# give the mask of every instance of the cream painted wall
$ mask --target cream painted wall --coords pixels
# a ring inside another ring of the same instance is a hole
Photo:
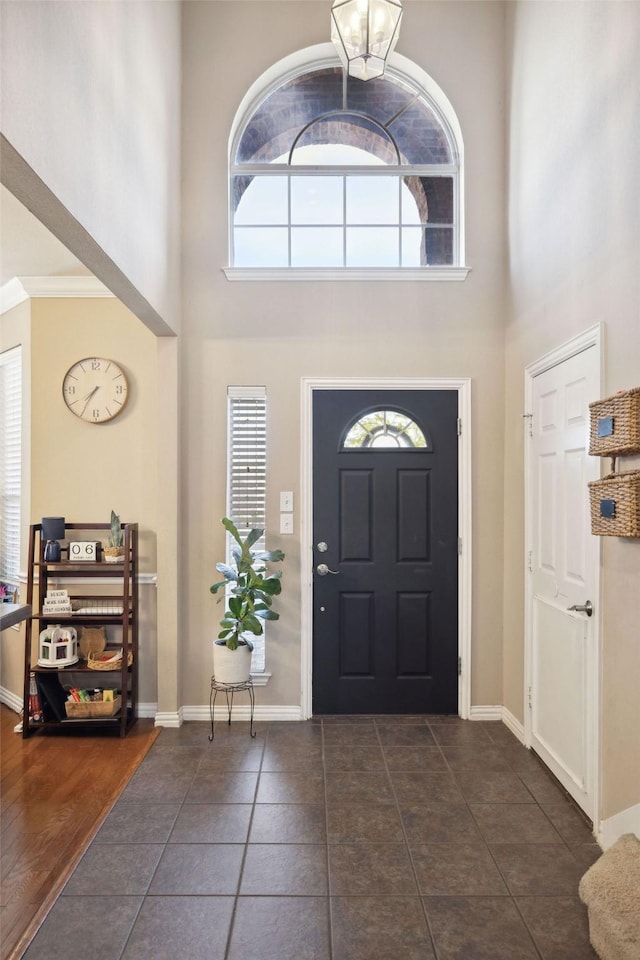
[[[640,48],[640,4],[623,2],[569,3],[507,3],[507,49],[511,51],[507,75],[509,98],[509,174],[508,215],[511,289],[509,319],[506,336],[504,618],[504,702],[517,717],[523,719],[523,460],[521,415],[525,365],[597,322],[606,324],[605,395],[640,384],[640,183],[640,85],[638,81],[638,52]],[[602,616],[603,784],[602,815],[605,819],[640,802],[640,542],[604,537]],[[638,468],[639,459],[621,463],[620,469]]]
[[[398,50],[431,74],[453,103],[464,131],[467,171],[467,260],[473,271],[464,284],[400,283],[228,283],[221,270],[227,263],[227,140],[236,109],[249,86],[272,62],[301,48],[326,41],[329,34],[328,6],[323,2],[185,3],[183,27],[184,214],[182,458],[185,478],[183,704],[206,704],[211,660],[210,644],[220,612],[208,590],[224,547],[219,520],[225,511],[226,384],[266,384],[269,410],[268,512],[271,530],[277,530],[278,490],[293,489],[296,495],[296,532],[290,538],[271,533],[268,546],[286,551],[280,621],[269,626],[267,665],[274,678],[260,693],[260,704],[298,705],[300,701],[300,554],[309,547],[299,540],[300,381],[303,376],[469,376],[473,380],[474,561],[472,704],[492,704],[502,702],[502,610],[503,282],[504,272],[503,9],[501,3],[408,4]],[[459,68],[460,62],[471,65],[473,84]]]
[[[160,335],[176,330],[179,322],[180,78],[180,3],[103,0],[99,3],[18,0],[1,4],[0,61],[0,129],[10,148],[3,143],[3,181],[100,279]]]
[[[115,299],[44,299],[31,301],[32,372],[31,465],[32,482],[30,512],[24,523],[38,522],[43,515],[63,515],[68,522],[108,521],[113,508],[124,521],[139,522],[140,573],[156,572],[157,501],[159,481],[157,469],[157,340],[142,323]],[[119,361],[129,378],[130,394],[125,410],[113,421],[103,424],[89,424],[72,415],[64,404],[61,387],[65,371],[77,360],[87,356],[104,356]],[[140,701],[156,702],[156,640],[155,585],[141,585],[140,664]]]

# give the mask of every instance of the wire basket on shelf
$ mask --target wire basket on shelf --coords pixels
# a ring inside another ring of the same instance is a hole
[[[74,599],[72,602],[72,614],[76,616],[122,616],[124,608],[122,602],[110,597],[86,597],[81,599]]]

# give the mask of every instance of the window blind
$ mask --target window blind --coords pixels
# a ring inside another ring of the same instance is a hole
[[[21,485],[22,409],[22,362],[21,347],[17,346],[0,354],[0,449],[2,454],[0,458],[0,580],[17,587],[20,559]]]
[[[254,528],[266,528],[266,389],[262,386],[228,386],[228,472],[227,513],[243,538]],[[265,666],[264,634],[260,637],[252,637],[254,648],[252,659],[252,673],[264,672]],[[229,536],[227,544],[227,560],[231,560],[232,540]],[[255,544],[254,549],[265,550],[265,537]]]

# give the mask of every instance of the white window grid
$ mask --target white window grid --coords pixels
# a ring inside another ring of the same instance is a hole
[[[342,268],[347,268],[347,229],[390,228],[398,231],[398,266],[403,264],[403,227],[419,227],[428,231],[448,229],[452,235],[452,264],[460,263],[460,239],[457,227],[459,215],[459,169],[456,164],[420,165],[384,165],[315,166],[267,163],[269,164],[235,164],[230,167],[229,213],[230,235],[230,263],[235,265],[235,234],[237,230],[261,228],[278,228],[287,230],[287,267],[292,268],[292,231],[332,226],[342,228]],[[236,177],[256,177],[287,177],[287,222],[269,222],[234,224],[232,185]],[[347,220],[347,180],[355,177],[383,177],[396,178],[398,183],[398,211],[397,222],[377,224],[352,222]],[[329,225],[325,221],[297,223],[292,220],[291,209],[292,179],[302,177],[326,177],[343,178],[341,222]],[[453,219],[449,222],[436,222],[403,223],[402,208],[402,190],[403,180],[409,177],[428,178],[447,178],[452,180],[453,196]]]

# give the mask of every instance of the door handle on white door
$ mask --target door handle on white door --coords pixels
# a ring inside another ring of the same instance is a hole
[[[319,563],[316,568],[317,573],[321,576],[325,576],[328,574],[338,575],[340,571],[334,571],[329,568],[327,564],[323,563]]]
[[[593,613],[593,606],[590,600],[587,600],[584,605],[575,604],[567,608],[569,611],[584,612],[589,617],[591,617]]]

